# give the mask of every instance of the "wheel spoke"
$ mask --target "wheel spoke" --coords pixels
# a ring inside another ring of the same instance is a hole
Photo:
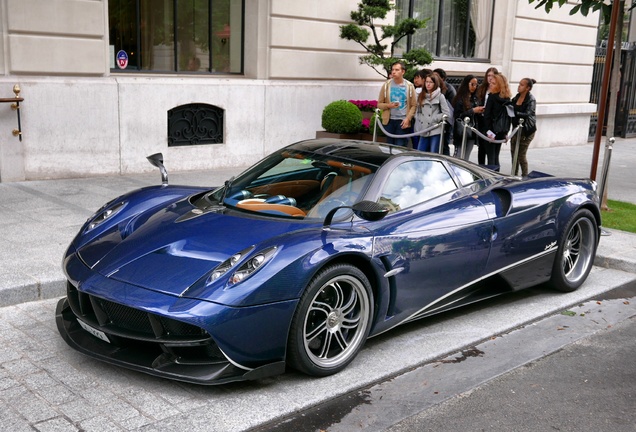
[[[333,334],[336,341],[339,345],[341,349],[341,351],[344,351],[348,346],[349,345],[344,336],[341,330],[339,330]]]
[[[329,305],[325,303],[317,301],[314,301],[311,306],[311,307],[309,311],[310,313],[315,312],[322,313],[326,316],[332,311],[332,307]]]
[[[571,271],[572,267],[572,265],[570,257],[568,257],[565,259],[564,266],[564,273],[567,275]]]
[[[346,304],[342,306],[342,314],[345,316],[349,314],[357,305],[358,301],[358,297],[355,291],[351,291],[351,294],[349,300]]]
[[[333,337],[333,333],[327,331],[323,342],[321,351],[318,355],[318,357],[323,359],[327,358],[330,349],[331,343]]]
[[[337,309],[341,308],[344,301],[344,293],[342,288],[339,282],[336,282],[332,284],[332,285],[336,298],[335,297],[334,302],[333,309]]]
[[[574,227],[571,232],[570,236],[569,237],[569,241],[573,244],[578,244],[580,241],[580,230],[578,227]]]
[[[312,330],[308,332],[306,332],[305,339],[308,343],[310,343],[321,334],[324,332],[328,333],[327,329],[327,325],[326,321],[322,321],[317,327]]]
[[[360,321],[360,316],[361,315],[357,314],[354,316],[350,317],[346,317],[344,318],[341,326],[344,328],[349,329],[353,329],[357,327]]]

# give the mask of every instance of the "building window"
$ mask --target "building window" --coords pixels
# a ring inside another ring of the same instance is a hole
[[[192,72],[225,73],[243,73],[243,39],[244,1],[228,0],[109,0],[109,30],[111,57],[111,68],[115,71]]]
[[[398,54],[407,52],[412,49],[424,47],[432,53],[437,59],[455,59],[488,60],[490,56],[490,49],[494,4],[494,0],[396,0],[396,21],[410,17],[418,19],[429,19],[426,28],[418,30],[414,35],[402,41],[399,48]]]

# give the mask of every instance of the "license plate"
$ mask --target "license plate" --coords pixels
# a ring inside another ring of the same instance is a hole
[[[105,333],[90,326],[79,319],[77,320],[80,326],[86,331],[96,337],[106,342],[110,343],[110,341],[108,337],[107,337]]]

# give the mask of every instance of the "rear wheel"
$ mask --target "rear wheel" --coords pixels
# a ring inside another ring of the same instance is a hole
[[[365,275],[358,268],[344,264],[338,264],[327,268],[318,273],[312,280],[302,296],[292,322],[288,346],[288,363],[294,368],[310,375],[319,376],[327,376],[341,371],[353,360],[364,344],[369,333],[373,314],[373,305],[370,285]]]
[[[576,212],[570,220],[561,237],[553,267],[550,285],[559,291],[570,292],[579,288],[588,276],[593,264],[598,242],[598,229],[593,215],[589,210],[583,209]]]

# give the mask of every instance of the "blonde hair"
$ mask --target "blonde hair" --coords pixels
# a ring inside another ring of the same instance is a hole
[[[499,93],[499,96],[503,98],[510,98],[512,95],[508,82],[507,78],[503,74],[499,73],[494,76],[496,93]]]

